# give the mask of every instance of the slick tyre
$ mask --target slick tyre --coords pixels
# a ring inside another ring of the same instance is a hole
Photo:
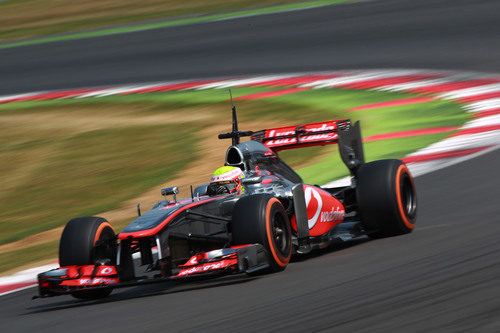
[[[59,260],[61,266],[82,265],[92,265],[100,261],[110,262],[111,264],[115,264],[116,254],[115,232],[112,227],[104,218],[96,217],[81,217],[70,220],[66,225],[61,236],[59,251]],[[95,299],[108,296],[111,292],[113,288],[102,288],[100,289],[85,290],[72,293],[74,297],[82,299]]]
[[[413,179],[407,167],[401,160],[389,159],[367,163],[361,166],[357,172],[356,177],[356,194],[361,221],[369,236],[376,238],[394,236],[408,233],[413,230],[416,222],[417,208],[417,197]]]
[[[292,244],[290,222],[287,214],[281,202],[272,196],[268,195],[251,195],[253,196],[243,197],[236,203],[232,219],[232,239],[234,245],[239,245],[259,243],[266,249],[271,272],[275,272],[284,270],[290,261],[292,248]]]

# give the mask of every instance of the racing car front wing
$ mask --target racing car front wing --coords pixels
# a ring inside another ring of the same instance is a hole
[[[66,266],[38,274],[39,295],[32,298],[42,298],[74,293],[83,290],[102,288],[117,288],[165,281],[217,275],[243,273],[252,273],[269,267],[266,251],[261,244],[247,244],[249,245],[235,246],[201,253],[194,255],[186,262],[172,269],[172,275],[166,277],[159,274],[149,277],[144,276],[125,281],[120,281],[120,266],[101,264],[78,266]]]

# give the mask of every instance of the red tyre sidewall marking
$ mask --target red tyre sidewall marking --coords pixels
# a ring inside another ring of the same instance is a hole
[[[398,208],[401,217],[406,227],[410,229],[414,228],[415,224],[410,222],[407,217],[405,211],[403,207],[401,192],[400,183],[402,176],[403,172],[407,174],[414,188],[414,184],[413,179],[410,174],[406,166],[407,165],[400,165],[397,171],[396,176],[396,192]]]
[[[290,251],[286,258],[282,258],[282,256],[278,253],[274,247],[274,243],[272,235],[271,224],[271,217],[270,215],[273,204],[276,202],[281,205],[281,203],[277,198],[272,198],[267,202],[265,219],[266,217],[266,232],[270,250],[273,257],[275,261],[279,266],[284,267],[289,263],[291,254],[291,245],[290,247]]]

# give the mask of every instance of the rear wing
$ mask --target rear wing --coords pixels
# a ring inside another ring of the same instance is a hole
[[[349,119],[343,119],[300,125],[267,129],[255,132],[251,136],[252,140],[259,141],[270,149],[276,152],[282,150],[303,147],[318,146],[339,143],[339,151],[343,161],[349,169],[353,172],[364,162],[364,158],[359,121],[352,125]]]
[[[268,129],[256,132],[251,136],[253,140],[259,141],[274,151],[303,147],[332,144],[338,142],[338,129],[345,128],[351,125],[349,120],[339,120],[337,121],[329,121],[293,126],[283,127]]]

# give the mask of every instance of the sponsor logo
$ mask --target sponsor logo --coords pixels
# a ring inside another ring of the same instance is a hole
[[[219,269],[224,267],[224,262],[217,262],[219,263],[207,264],[202,266],[198,266],[190,268],[179,273],[179,275],[184,275],[196,273],[205,271],[210,270]]]
[[[295,131],[294,130],[290,131],[280,132],[276,132],[276,130],[270,130],[268,137],[274,137],[281,136],[294,135],[295,133]]]
[[[321,215],[320,222],[329,222],[334,221],[343,220],[345,215],[345,211],[342,209],[341,211],[339,207],[336,207],[335,210],[332,206],[332,210],[328,212],[322,212]]]
[[[110,278],[93,278],[95,279],[87,278],[82,278],[78,280],[80,285],[99,284],[111,284],[119,282],[116,280],[118,279]]]
[[[312,229],[317,222],[320,215],[323,204],[321,196],[313,187],[306,186],[304,192],[305,198],[308,215],[308,225],[309,229]],[[313,209],[314,209],[313,201],[313,197],[317,203],[317,207],[315,212]],[[314,214],[310,219],[309,217],[312,209],[314,213]]]
[[[109,267],[106,267],[102,269],[101,270],[99,274],[102,275],[109,275],[113,273],[114,273],[114,272],[113,268]]]
[[[307,135],[301,134],[299,143],[312,142],[326,140],[332,140],[338,137],[336,133],[324,133],[320,134],[315,134]],[[297,143],[297,137],[290,137],[292,138],[287,138],[271,140],[267,141],[265,145],[269,146],[284,145],[289,144],[293,144]],[[327,125],[327,123],[323,123],[320,127],[305,128],[306,133],[310,133],[326,131],[332,131],[336,129],[336,123],[332,126]],[[292,130],[284,130],[280,132],[274,130],[270,130],[266,137],[269,138],[273,138],[283,136],[296,135],[295,128]]]
[[[194,265],[198,263],[198,258],[195,256],[194,256],[187,261],[185,265]]]
[[[237,263],[236,259],[228,261],[223,261],[212,263],[208,263],[203,265],[190,268],[183,270],[179,272],[178,276],[182,276],[197,273],[206,271],[211,270],[221,269],[226,267]]]

